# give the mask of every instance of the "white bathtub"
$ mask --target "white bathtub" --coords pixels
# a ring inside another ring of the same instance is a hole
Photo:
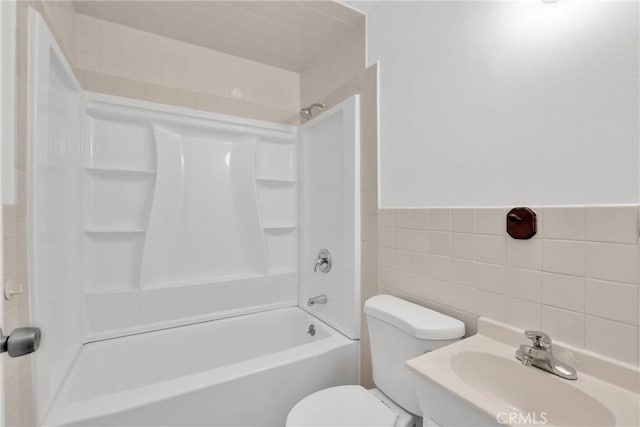
[[[82,349],[45,420],[44,425],[119,426],[197,425],[202,426],[283,426],[289,409],[300,399],[313,392],[327,387],[358,382],[358,342],[350,340],[297,307],[292,307],[87,344]],[[315,336],[306,333],[310,324],[315,326]]]

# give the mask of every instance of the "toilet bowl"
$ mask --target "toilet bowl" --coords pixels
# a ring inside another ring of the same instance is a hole
[[[377,295],[366,301],[364,308],[370,336],[373,379],[378,388],[369,390],[357,385],[343,386],[328,388],[309,395],[297,403],[289,412],[286,423],[286,427],[337,427],[341,426],[378,427],[422,427],[422,412],[419,406],[413,385],[413,378],[404,363],[411,358],[459,340],[464,334],[464,324],[458,320],[426,308],[389,295]]]
[[[286,427],[339,427],[356,426],[379,427],[419,427],[420,418],[407,412],[376,388],[368,390],[358,385],[350,385],[328,388],[312,394],[297,403],[289,413],[286,423]]]

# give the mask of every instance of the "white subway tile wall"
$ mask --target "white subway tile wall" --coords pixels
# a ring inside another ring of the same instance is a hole
[[[640,347],[639,314],[640,309],[639,256],[639,206],[590,206],[534,208],[538,216],[538,233],[531,240],[514,240],[506,234],[506,208],[456,209],[381,209],[378,216],[379,292],[394,294],[459,318],[466,322],[469,335],[475,333],[477,317],[482,316],[504,322],[520,328],[533,329],[541,328],[558,340],[636,365],[640,363]]]

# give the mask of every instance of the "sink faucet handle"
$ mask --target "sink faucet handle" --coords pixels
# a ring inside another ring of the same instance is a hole
[[[550,350],[552,346],[552,342],[551,337],[547,334],[541,331],[528,330],[524,332],[525,336],[531,340],[532,340],[534,347],[543,349]]]

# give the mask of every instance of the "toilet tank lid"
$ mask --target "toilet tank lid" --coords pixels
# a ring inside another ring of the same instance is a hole
[[[465,334],[465,324],[459,320],[410,302],[388,295],[378,295],[368,299],[365,304],[364,309],[365,314],[381,320],[401,329],[417,339],[444,340],[460,338]]]

